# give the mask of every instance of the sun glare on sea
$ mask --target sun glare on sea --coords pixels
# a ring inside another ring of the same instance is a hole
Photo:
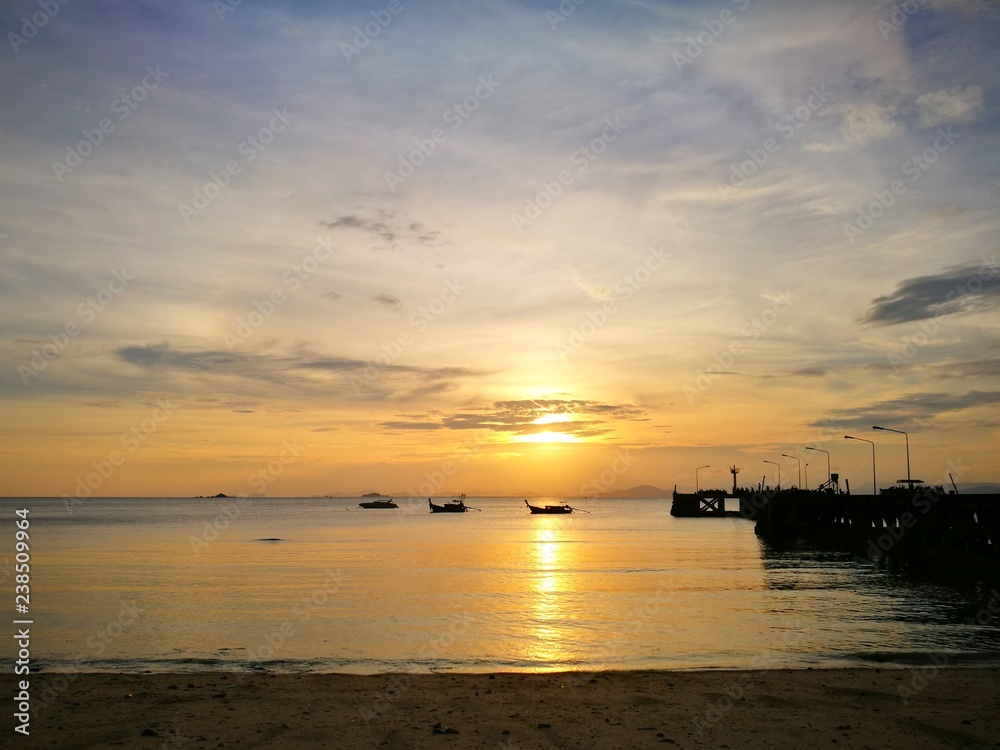
[[[542,525],[536,531],[534,542],[534,559],[536,570],[533,582],[534,595],[531,608],[533,627],[531,635],[527,642],[527,655],[537,664],[538,671],[546,671],[571,656],[565,640],[565,624],[571,614],[563,610],[567,582],[564,576],[567,550],[564,544],[561,530]],[[542,518],[542,524],[552,523],[551,518]]]

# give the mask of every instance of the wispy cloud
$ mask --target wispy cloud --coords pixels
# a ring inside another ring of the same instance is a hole
[[[883,325],[899,324],[960,313],[987,310],[1000,304],[1000,269],[994,260],[977,264],[965,264],[954,266],[935,274],[911,278],[901,282],[893,293],[875,299],[862,322]]]
[[[442,417],[438,422],[419,419],[396,421],[382,424],[393,429],[426,429],[479,430],[516,435],[525,435],[554,431],[580,437],[594,437],[608,433],[616,424],[643,419],[646,411],[629,404],[611,404],[585,400],[559,399],[527,399],[495,402],[491,405],[463,411]]]
[[[827,417],[811,422],[810,426],[819,428],[834,425],[846,428],[869,428],[881,422],[891,422],[893,426],[916,428],[929,426],[943,416],[969,410],[1000,405],[1000,391],[969,391],[963,394],[936,392],[915,393],[889,400],[872,403],[862,407],[831,410]]]

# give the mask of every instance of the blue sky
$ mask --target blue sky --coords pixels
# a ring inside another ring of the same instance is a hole
[[[776,456],[812,445],[834,450],[834,463],[864,486],[869,458],[841,436],[881,421],[911,431],[915,457],[934,481],[961,458],[965,482],[996,480],[998,337],[997,201],[1000,196],[997,90],[999,12],[993,3],[640,2],[258,3],[127,3],[7,4],[0,15],[7,43],[2,52],[0,276],[4,494],[65,494],[168,397],[181,405],[93,491],[99,494],[235,494],[293,438],[307,447],[273,484],[271,495],[414,488],[449,460],[462,462],[440,492],[569,493],[613,463],[616,450],[636,457],[615,484],[685,485],[692,466],[741,464],[754,474]],[[883,435],[887,484],[904,464],[896,443]]]

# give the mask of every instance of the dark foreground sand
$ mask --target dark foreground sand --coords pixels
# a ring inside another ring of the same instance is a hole
[[[937,670],[928,663],[927,668],[902,668],[747,672],[609,672],[574,674],[297,675],[179,675],[35,674],[30,679],[35,708],[30,739],[14,733],[11,712],[5,710],[0,746],[42,748],[360,748],[527,749],[536,748],[1000,748],[1000,670],[987,668]],[[4,677],[4,689],[13,693],[12,680]]]

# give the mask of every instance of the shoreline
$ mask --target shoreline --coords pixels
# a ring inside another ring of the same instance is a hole
[[[990,748],[1000,744],[1000,666],[937,667],[929,658],[923,667],[884,666],[810,669],[633,671],[523,673],[347,674],[184,673],[180,674],[34,673],[30,676],[32,708],[30,748],[94,748],[114,746],[153,748],[303,747],[414,748],[541,748],[568,747],[795,748],[829,746],[856,748]],[[16,695],[15,677],[9,673],[2,681],[9,696]],[[8,714],[3,732],[15,735],[13,718]]]

